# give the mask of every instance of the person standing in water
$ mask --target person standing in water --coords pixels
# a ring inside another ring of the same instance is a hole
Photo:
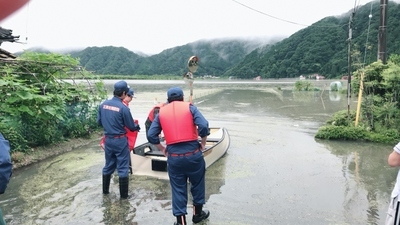
[[[193,199],[193,210],[192,223],[198,223],[207,219],[211,213],[207,210],[202,210],[205,203],[205,176],[206,166],[202,151],[205,147],[207,137],[210,133],[209,129],[208,122],[196,107],[189,102],[183,102],[183,90],[177,86],[169,89],[167,93],[168,100],[168,104],[160,108],[158,115],[156,115],[148,131],[147,138],[150,143],[155,145],[167,156],[168,172],[172,194],[172,212],[176,219],[175,225],[187,225],[186,220],[188,196],[187,190],[188,180],[190,183],[190,189]],[[160,143],[159,134],[163,131],[166,144],[166,148]],[[198,140],[200,135],[201,141]]]
[[[125,127],[131,131],[140,131],[140,126],[134,123],[130,110],[122,102],[128,93],[130,88],[125,81],[119,81],[114,84],[113,98],[105,101],[100,105],[97,118],[98,125],[103,126],[105,138],[104,148],[106,162],[102,171],[103,177],[102,176],[103,184],[103,194],[109,194],[109,189],[111,177],[115,170],[117,170],[119,178],[119,190],[121,199],[128,199],[129,181],[129,171],[130,153],[128,143],[127,133]]]

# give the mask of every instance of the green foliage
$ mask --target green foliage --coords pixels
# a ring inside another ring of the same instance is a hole
[[[306,28],[299,31],[287,38],[269,47],[268,51],[261,51],[257,49],[247,55],[241,63],[229,69],[223,76],[234,76],[238,78],[246,78],[255,77],[256,73],[264,78],[292,78],[297,77],[303,74],[310,74],[317,73],[329,78],[337,78],[348,74],[348,31],[349,12],[340,17],[327,17]],[[358,8],[354,18],[354,27],[352,35],[351,47],[352,51],[351,57],[353,64],[352,68],[353,72],[362,67],[376,61],[376,54],[378,51],[378,41],[379,19],[373,19],[370,24],[368,23],[369,15],[371,11],[371,5],[367,4]],[[387,30],[388,34],[386,42],[387,50],[389,57],[393,54],[400,54],[400,5],[392,1],[388,5],[388,9]],[[372,15],[379,15],[380,11],[380,4],[372,4]],[[364,42],[369,39],[368,43]]]
[[[225,40],[209,42],[210,41],[198,41],[198,42],[165,50],[158,54],[150,56],[141,56],[122,47],[90,47],[78,52],[70,53],[74,57],[79,58],[81,66],[94,73],[104,75],[108,74],[130,76],[139,74],[144,75],[146,80],[150,76],[156,74],[172,77],[181,76],[187,72],[187,61],[190,56],[194,55],[198,55],[201,61],[201,65],[195,75],[201,76],[208,75],[212,75],[219,76],[225,72],[229,68],[243,60],[245,56],[253,50],[263,45],[262,43],[253,41],[235,40]]]
[[[11,143],[12,151],[27,152],[33,147],[59,142],[66,138],[87,136],[98,125],[92,118],[97,111],[96,104],[107,96],[102,82],[89,82],[85,83],[77,82],[70,76],[78,72],[90,78],[91,74],[79,68],[79,61],[67,55],[26,52],[15,61],[1,61],[0,66],[1,77],[0,82],[0,131]]]
[[[312,84],[312,83],[308,81],[304,81],[298,80],[300,81],[296,81],[294,86],[294,90],[299,91],[314,91],[315,89]]]
[[[327,120],[327,126],[320,128],[316,136],[317,138],[330,139],[359,140],[364,140],[385,143],[395,143],[400,137],[400,106],[399,102],[400,78],[400,66],[398,62],[400,57],[397,55],[393,55],[387,64],[380,62],[373,63],[362,70],[356,71],[353,83],[357,90],[360,88],[361,75],[364,74],[364,79],[362,83],[363,87],[363,92],[360,117],[358,126],[354,128],[355,117],[356,111],[351,111],[349,115],[346,110],[340,111],[334,114],[331,119]],[[354,134],[354,131],[359,131],[358,135]]]
[[[234,39],[228,40],[222,40],[200,41],[164,50],[160,53],[149,56],[132,52],[122,47],[90,47],[83,50],[70,53],[72,57],[78,58],[81,66],[87,70],[102,76],[111,74],[124,76],[143,75],[145,80],[154,74],[172,77],[179,77],[187,71],[187,59],[192,55],[198,55],[200,59],[200,66],[195,76],[211,75],[225,77],[234,77],[238,79],[251,79],[258,76],[265,78],[293,78],[301,75],[318,73],[329,79],[338,78],[348,74],[348,24],[350,11],[339,17],[326,17],[310,26],[299,31],[285,39],[255,41]],[[379,20],[373,18],[369,24],[369,15],[371,11],[371,3],[358,7],[354,19],[354,27],[352,35],[351,46],[352,73],[365,66],[376,61],[376,54],[378,50],[378,42]],[[400,4],[390,1],[388,5],[387,32],[386,46],[389,59],[398,63],[400,60],[391,57],[395,54],[400,54]],[[380,4],[372,4],[372,15],[380,15]],[[65,59],[61,57],[53,61],[66,63]],[[73,73],[80,74],[78,70]]]
[[[329,79],[338,78],[348,74],[348,24],[350,12],[338,17],[326,17],[308,27],[297,32],[286,39],[257,41],[251,40],[239,40],[235,39],[225,40],[200,41],[164,50],[161,53],[149,56],[132,52],[122,47],[90,47],[83,50],[70,53],[72,57],[78,58],[81,66],[87,70],[99,75],[119,75],[129,77],[135,75],[144,77],[139,79],[149,79],[155,74],[173,78],[182,76],[187,70],[187,59],[192,55],[198,55],[200,59],[200,66],[195,76],[211,75],[225,77],[234,77],[238,79],[252,79],[258,76],[265,78],[293,78],[301,75],[318,73]],[[376,61],[376,54],[378,50],[378,42],[379,20],[373,18],[369,24],[369,15],[371,11],[371,4],[367,4],[358,8],[354,20],[354,27],[352,35],[351,47],[352,73],[365,66]],[[388,57],[394,62],[400,62],[391,56],[395,54],[400,54],[400,4],[390,1],[388,7],[387,30],[388,34],[386,42]],[[380,15],[380,4],[372,4],[372,15]],[[66,63],[64,58],[60,57],[53,62]],[[72,71],[80,76],[80,70]]]
[[[320,139],[335,140],[340,140],[363,141],[367,141],[383,143],[396,143],[400,137],[399,133],[395,130],[392,129],[385,132],[375,132],[369,131],[363,127],[359,126],[360,127],[348,126],[343,126],[327,125],[319,128],[319,129],[315,137]]]
[[[350,126],[355,123],[354,122],[356,117],[356,111],[352,110],[351,109],[349,113],[347,110],[343,110],[335,113],[333,115],[330,119],[328,119],[326,123],[327,125],[340,126]]]
[[[11,149],[10,148],[11,152],[27,152],[30,148],[27,141],[24,137],[21,132],[23,130],[20,122],[11,117],[7,118],[3,117],[0,121],[0,131],[7,140],[9,140],[10,145]]]
[[[315,137],[318,138],[322,139],[337,140],[365,140],[366,135],[367,137],[367,132],[364,128],[360,127],[337,126],[333,125],[328,125],[320,127]]]
[[[400,137],[400,135],[398,131],[394,129],[385,129],[387,130],[382,130],[378,132],[368,132],[368,136],[364,139],[372,142],[385,143],[389,143],[393,144],[397,143]]]

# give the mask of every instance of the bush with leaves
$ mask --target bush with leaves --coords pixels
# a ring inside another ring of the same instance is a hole
[[[97,125],[92,118],[97,112],[97,106],[100,101],[106,98],[106,93],[102,82],[93,83],[88,80],[84,83],[73,80],[75,79],[63,80],[79,72],[83,76],[91,76],[91,74],[80,68],[78,60],[66,55],[25,52],[17,60],[9,61],[0,61],[0,130],[11,143],[12,151],[26,151],[32,147],[40,146],[58,142],[68,138],[81,137],[89,135]]]

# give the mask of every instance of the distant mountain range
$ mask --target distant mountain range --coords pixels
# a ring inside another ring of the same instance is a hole
[[[228,69],[238,64],[251,52],[256,49],[266,45],[265,41],[257,40],[222,39],[216,40],[199,41],[176,47],[165,50],[158,54],[149,56],[144,56],[130,51],[122,47],[90,47],[78,52],[70,52],[69,54],[74,57],[78,57],[82,66],[89,70],[94,71],[98,74],[118,74],[123,75],[134,74],[149,75],[158,74],[181,75],[187,72],[187,61],[190,56],[197,55],[200,59],[199,68],[195,75],[211,75],[220,76],[225,73]],[[270,40],[271,44],[275,43],[280,40]]]
[[[123,47],[89,47],[81,51],[68,52],[71,56],[80,58],[80,62],[83,67],[98,74],[108,74],[129,75],[133,74],[148,75],[160,74],[173,76],[181,75],[187,71],[187,61],[190,56],[197,55],[200,60],[199,68],[195,75],[232,76],[238,78],[249,79],[259,76],[263,78],[288,78],[317,73],[329,78],[334,78],[347,75],[349,66],[348,62],[349,44],[348,39],[351,10],[339,17],[326,17],[310,26],[299,31],[285,39],[267,40],[250,40],[228,39],[199,41],[167,49],[156,55],[147,56],[140,53],[135,53]],[[379,1],[375,1],[372,8],[370,3],[358,8],[353,19],[352,28],[352,37],[350,46],[352,58],[352,70],[358,69],[363,65],[367,65],[377,60],[380,6]],[[389,1],[386,32],[387,55],[400,54],[400,5]]]

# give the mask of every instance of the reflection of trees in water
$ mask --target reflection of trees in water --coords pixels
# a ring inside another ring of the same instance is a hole
[[[387,165],[387,158],[388,152],[391,148],[390,146],[371,143],[362,143],[338,141],[319,141],[322,143],[331,151],[331,153],[342,158],[342,168],[343,176],[346,182],[345,187],[344,205],[346,216],[350,218],[355,209],[359,209],[362,205],[362,201],[366,198],[368,205],[366,216],[369,224],[380,224],[381,219],[379,215],[380,208],[386,208],[390,196],[393,180],[396,176],[395,171],[390,170]]]
[[[320,99],[321,91],[292,91],[293,99],[296,102],[315,102],[320,101]]]

